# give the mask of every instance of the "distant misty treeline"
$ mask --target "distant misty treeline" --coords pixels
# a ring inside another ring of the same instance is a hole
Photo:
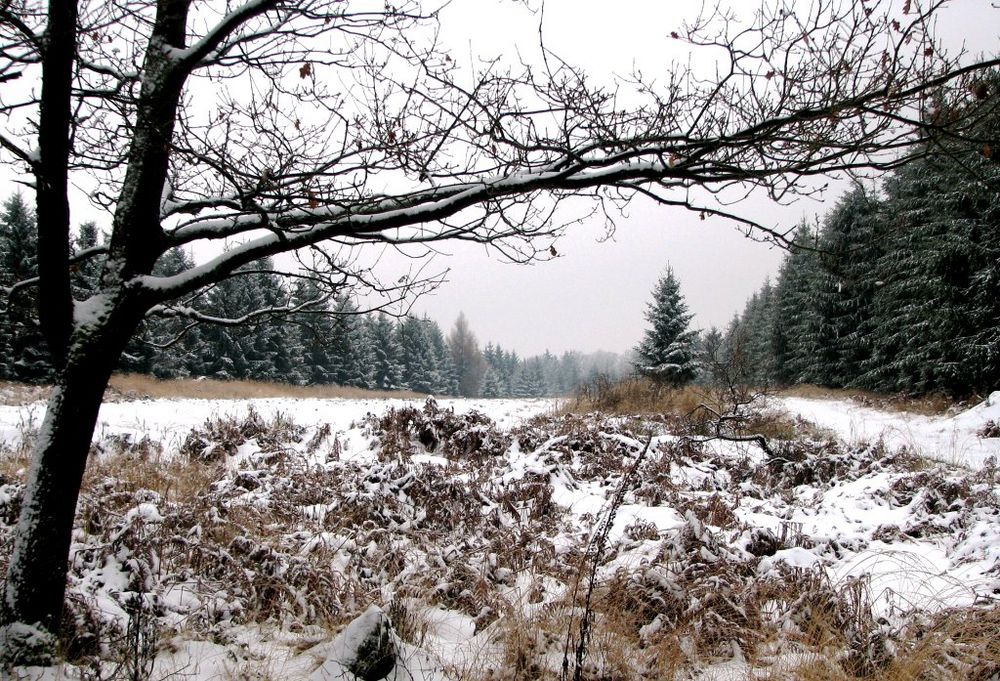
[[[460,316],[447,336],[433,319],[408,316],[398,319],[379,313],[362,314],[350,298],[325,296],[315,280],[300,279],[290,286],[266,258],[246,268],[243,272],[199,294],[191,304],[199,316],[242,323],[197,323],[183,316],[153,317],[146,321],[139,336],[130,342],[119,367],[121,371],[150,374],[160,378],[201,377],[285,382],[303,385],[332,384],[378,390],[409,390],[430,394],[493,397],[534,397],[567,394],[597,375],[621,376],[628,367],[618,354],[569,352],[521,358],[511,350],[490,343],[481,349],[464,316]],[[0,317],[0,378],[30,381],[48,380],[51,369],[29,289],[21,289],[6,298]],[[0,285],[6,288],[35,276],[36,231],[33,212],[20,195],[9,196],[0,210]],[[72,274],[72,283],[80,300],[96,290],[101,263],[98,258],[81,264]],[[193,265],[183,250],[172,250],[156,264],[156,275],[178,274]],[[94,224],[81,225],[74,249],[78,252],[98,246],[98,230]],[[293,314],[256,314],[263,310],[299,309]]]
[[[735,358],[756,383],[784,384],[807,383],[836,387],[858,387],[881,392],[980,394],[1000,388],[1000,168],[995,150],[999,118],[994,116],[992,126],[977,133],[989,141],[973,148],[955,146],[947,137],[927,140],[925,159],[893,171],[882,183],[880,193],[855,190],[842,197],[816,229],[803,224],[794,236],[797,247],[786,256],[776,280],[756,293],[724,334],[709,332],[703,340],[715,359]]]

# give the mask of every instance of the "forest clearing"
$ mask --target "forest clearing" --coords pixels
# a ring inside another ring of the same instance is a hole
[[[630,415],[575,411],[551,400],[440,400],[371,398],[120,399],[103,405],[75,524],[60,667],[37,669],[30,678],[337,679],[554,679],[564,672],[564,658],[590,679],[993,678],[1000,662],[997,643],[998,477],[1000,393],[957,414],[925,415],[881,409],[842,399],[775,397],[737,409],[725,429],[683,413]],[[0,406],[0,525],[6,562],[23,485],[27,455],[45,403]],[[386,641],[382,652],[358,654],[359,628],[375,626]],[[362,672],[356,664],[365,655],[382,663]],[[733,442],[751,433],[765,439]]]

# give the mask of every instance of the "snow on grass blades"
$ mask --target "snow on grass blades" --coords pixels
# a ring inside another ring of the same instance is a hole
[[[885,444],[847,444],[815,429],[754,411],[745,421],[768,435],[767,451],[753,442],[706,441],[701,414],[691,423],[661,415],[539,414],[548,403],[290,401],[235,403],[230,414],[191,402],[133,403],[132,410],[108,411],[102,437],[95,444],[75,528],[63,650],[67,664],[103,674],[148,672],[155,679],[182,672],[198,678],[326,678],[322,670],[389,670],[387,679],[558,679],[566,655],[567,632],[576,632],[582,618],[591,617],[586,654],[581,657],[581,678],[660,679],[714,669],[764,678],[973,678],[989,671],[1000,655],[987,632],[999,622],[991,600],[998,586],[1000,485],[995,466],[974,470],[929,461]],[[0,534],[5,562],[22,492],[21,465],[4,465],[0,483]],[[386,645],[368,662],[357,658],[366,616]],[[621,494],[597,561],[588,547],[608,518],[609,500]],[[17,458],[17,436],[5,436],[2,458]]]

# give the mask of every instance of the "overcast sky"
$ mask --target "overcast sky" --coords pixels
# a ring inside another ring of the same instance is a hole
[[[415,312],[428,314],[448,330],[461,310],[482,344],[490,340],[525,355],[569,350],[626,352],[638,342],[645,325],[643,313],[654,284],[668,266],[673,268],[694,317],[694,327],[724,326],[768,277],[774,278],[783,253],[771,245],[747,240],[734,226],[720,219],[698,220],[699,216],[637,200],[616,222],[614,237],[606,240],[603,223],[596,221],[574,226],[556,245],[557,259],[528,266],[505,263],[481,246],[447,243],[433,269],[449,269],[448,281],[434,294],[417,301]],[[684,57],[683,49],[668,37],[700,3],[656,0],[546,0],[543,31],[548,48],[596,77],[608,79],[614,74],[627,75],[635,66],[648,75],[666,72],[672,59]],[[539,15],[531,13],[515,0],[453,0],[442,14],[442,40],[454,50],[456,61],[500,56],[537,63]],[[966,42],[973,52],[996,53],[1000,12],[987,0],[955,0],[944,12],[938,30],[951,50]],[[777,206],[760,197],[749,200],[740,210],[768,225],[790,227],[804,219],[813,220],[827,210],[841,190],[836,184],[821,201],[801,201],[789,206]],[[79,200],[73,201],[73,224],[94,218],[106,230],[111,220]],[[0,167],[0,186],[5,197],[12,186],[11,167]],[[732,0],[732,6],[750,12],[760,2]]]
[[[643,315],[652,287],[669,265],[678,277],[696,328],[724,327],[752,293],[776,274],[783,252],[771,245],[748,240],[731,224],[719,219],[702,220],[686,211],[636,201],[618,223],[613,240],[598,244],[604,226],[594,223],[575,227],[556,246],[559,258],[530,266],[504,264],[481,247],[453,247],[451,257],[438,259],[438,265],[450,268],[449,282],[415,306],[448,328],[461,309],[481,342],[492,341],[526,354],[569,350],[626,352],[639,341],[645,326]],[[645,0],[617,0],[613,3],[584,0],[547,0],[543,26],[546,45],[569,62],[597,74],[628,74],[635,64],[647,75],[668,67],[677,43],[667,37],[700,3]],[[443,15],[442,35],[462,54],[476,53],[487,56],[518,54],[530,62],[536,58],[538,17],[509,1],[456,0]],[[975,52],[996,52],[1000,14],[987,0],[959,0],[948,7],[937,28],[951,50],[966,43]],[[805,219],[814,220],[832,205],[844,185],[834,183],[822,201],[802,200],[790,206],[778,206],[763,198],[753,198],[745,210],[765,224],[790,227]],[[761,3],[733,1],[732,6],[750,11]]]

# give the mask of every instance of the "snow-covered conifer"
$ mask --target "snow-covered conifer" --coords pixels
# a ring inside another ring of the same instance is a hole
[[[690,382],[696,374],[697,366],[694,347],[695,333],[689,327],[691,317],[672,270],[668,268],[653,290],[653,300],[648,305],[645,317],[650,326],[635,351],[637,356],[635,367],[639,373],[661,383],[677,386]]]

